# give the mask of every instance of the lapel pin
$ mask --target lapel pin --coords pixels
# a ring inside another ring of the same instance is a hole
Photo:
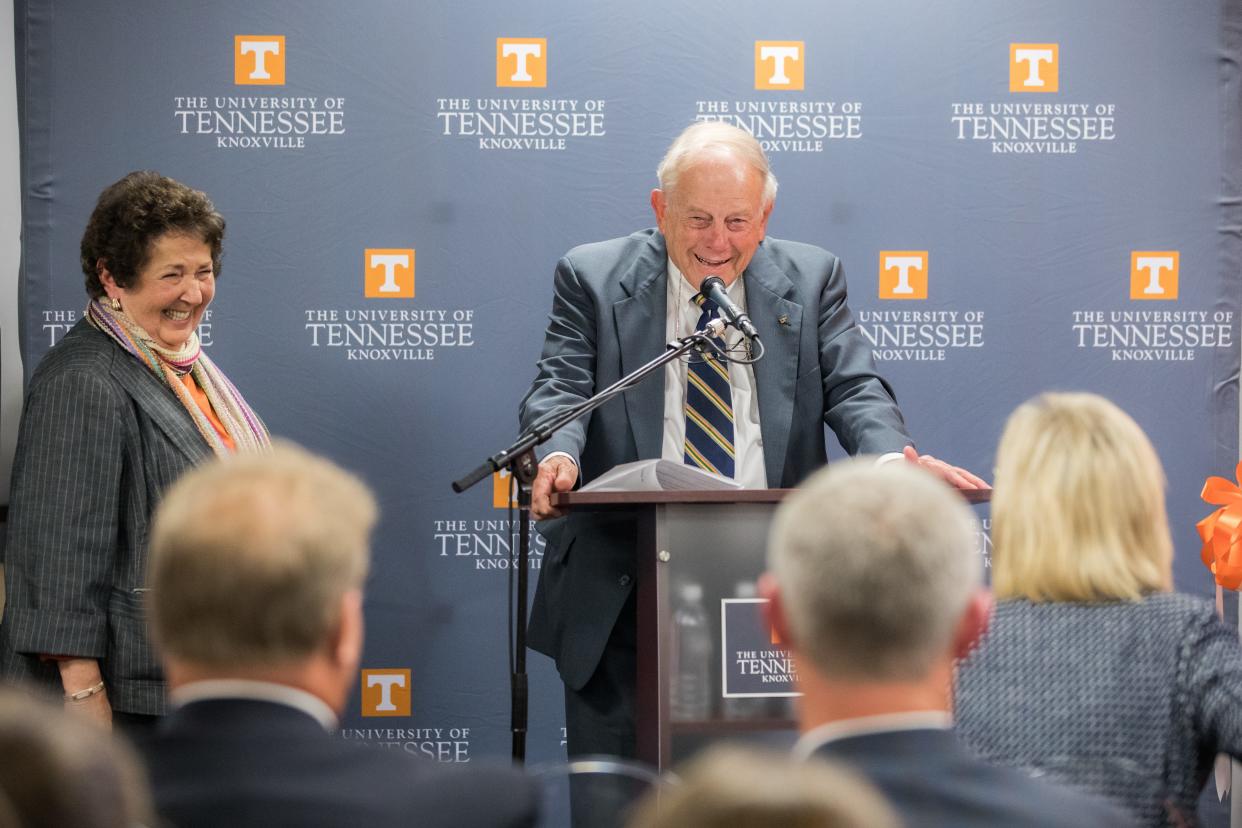
[[[789,322],[789,317],[786,315],[780,315],[777,320],[779,325],[783,326],[787,326]]]

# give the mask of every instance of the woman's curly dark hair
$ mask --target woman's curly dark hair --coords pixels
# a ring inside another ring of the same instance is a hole
[[[205,194],[150,170],[132,172],[102,191],[88,222],[80,247],[81,264],[88,294],[96,300],[106,294],[97,272],[101,260],[120,287],[131,287],[149,258],[152,242],[168,233],[182,233],[203,239],[210,249],[216,276],[220,274],[225,221]]]

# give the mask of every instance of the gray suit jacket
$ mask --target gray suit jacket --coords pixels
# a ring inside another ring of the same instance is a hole
[[[5,566],[6,601],[0,627],[0,676],[45,686],[50,692],[61,692],[57,665],[39,660],[39,654],[91,657],[100,660],[112,707],[121,712],[153,714],[164,710],[164,682],[147,640],[143,594],[150,518],[163,492],[187,469],[211,456],[211,450],[174,394],[135,358],[82,319],[41,361],[28,388],[14,461]]]
[[[767,351],[754,368],[766,473],[769,487],[793,487],[826,461],[825,421],[850,454],[898,451],[911,442],[890,388],[876,372],[868,346],[846,303],[846,286],[838,258],[819,247],[767,238],[759,247],[743,276],[748,310]],[[522,403],[519,417],[524,428],[558,407],[585,398],[659,355],[666,344],[667,255],[663,235],[646,229],[626,237],[574,248],[557,263],[553,305],[537,378]],[[547,541],[529,632],[533,647],[554,657],[565,683],[578,689],[591,675],[634,581],[633,523],[594,515],[577,514],[540,526]],[[563,450],[578,460],[581,482],[586,482],[620,463],[660,457],[663,435],[663,383],[651,379],[559,432],[541,451]],[[575,556],[573,546],[587,549]]]

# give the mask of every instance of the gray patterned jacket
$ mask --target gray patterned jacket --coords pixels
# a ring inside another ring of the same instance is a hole
[[[958,667],[955,717],[961,738],[982,755],[1109,798],[1130,810],[1141,825],[1192,824],[1196,821],[1196,803],[1218,751],[1242,757],[1242,650],[1237,633],[1222,622],[1207,602],[1180,594],[1159,594],[1140,601],[1095,604],[1043,603],[1015,600],[999,601],[990,631],[979,648]]]
[[[136,359],[82,319],[40,362],[27,391],[14,462],[5,561],[6,601],[0,627],[0,677],[40,685],[57,694],[61,691],[56,664],[40,660],[39,654],[90,657],[100,660],[111,706],[120,712],[150,714],[164,712],[164,681],[147,639],[143,596],[149,521],[162,493],[185,471],[212,454],[176,395]]]

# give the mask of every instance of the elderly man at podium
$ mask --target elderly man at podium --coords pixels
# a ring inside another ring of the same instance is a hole
[[[839,259],[823,248],[765,237],[778,185],[760,145],[749,133],[724,123],[704,122],[691,125],[676,138],[657,169],[660,186],[650,196],[658,228],[572,249],[556,265],[552,313],[536,377],[520,408],[523,429],[559,407],[585,399],[661,353],[668,341],[688,335],[729,310],[699,291],[706,279],[718,276],[728,302],[748,315],[763,346],[763,357],[752,363],[703,359],[672,363],[661,384],[648,381],[560,431],[543,446],[531,507],[547,543],[530,622],[530,646],[554,658],[566,689],[568,754],[634,755],[635,609],[634,523],[597,513],[561,515],[550,499],[622,463],[657,458],[681,461],[733,478],[747,488],[792,487],[826,462],[825,422],[848,452],[906,457],[963,489],[988,485],[968,472],[915,451],[889,385],[877,373],[867,344],[846,303],[846,286]],[[721,347],[744,361],[748,350],[741,333],[730,329]]]

